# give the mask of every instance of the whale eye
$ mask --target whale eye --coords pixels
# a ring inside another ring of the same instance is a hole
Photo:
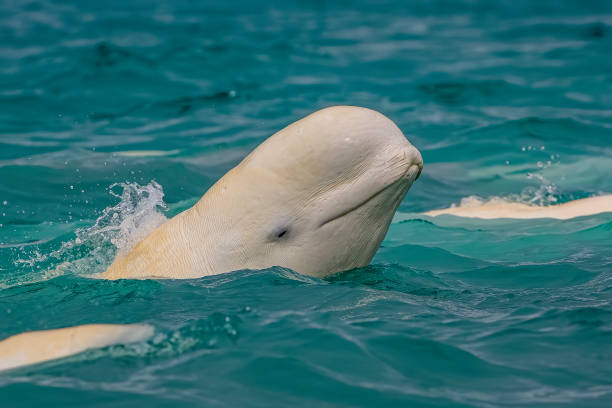
[[[272,241],[277,241],[282,239],[286,239],[289,235],[290,229],[287,225],[281,225],[273,230],[270,235],[271,242]]]

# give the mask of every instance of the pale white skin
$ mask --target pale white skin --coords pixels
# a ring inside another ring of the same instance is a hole
[[[425,214],[433,217],[446,214],[460,217],[490,219],[504,218],[523,219],[545,218],[562,219],[562,220],[612,211],[612,195],[604,195],[581,199],[557,205],[542,206],[528,205],[520,203],[506,202],[502,200],[492,200],[476,206],[460,206],[426,212]]]
[[[385,235],[396,209],[422,168],[422,156],[390,119],[375,111],[361,107],[337,106],[318,111],[288,126],[267,139],[239,164],[225,175],[190,209],[169,220],[150,234],[125,256],[117,258],[103,275],[107,279],[132,278],[193,278],[244,269],[259,269],[277,266],[289,268],[301,274],[320,277],[369,264]]]
[[[340,106],[320,110],[292,124],[270,137],[212,187],[195,206],[169,220],[152,232],[126,255],[117,258],[104,274],[104,278],[192,278],[244,269],[260,269],[275,266],[287,267],[302,274],[320,277],[368,264],[379,247],[399,204],[422,169],[422,159],[418,150],[410,144],[396,125],[382,114],[365,108]],[[56,359],[94,348],[132,341],[143,341],[152,334],[152,327],[140,325],[88,325],[61,329],[23,333],[0,342],[0,370]]]
[[[145,341],[153,335],[154,330],[151,326],[138,324],[132,325],[119,325],[95,324],[56,329],[22,333],[10,337],[0,342],[0,371],[60,358],[79,353],[88,349],[103,347],[115,344]]]

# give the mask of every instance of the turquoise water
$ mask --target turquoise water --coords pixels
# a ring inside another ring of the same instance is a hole
[[[0,2],[0,338],[24,331],[90,323],[150,323],[157,331],[151,341],[90,351],[67,359],[0,374],[1,407],[204,406],[303,407],[408,406],[551,406],[611,406],[612,394],[612,213],[568,220],[488,221],[418,215],[474,196],[546,204],[612,192],[612,4],[604,1],[480,1],[199,3],[178,0],[165,2],[121,1],[100,2]],[[319,281],[278,268],[235,273],[186,281],[103,281],[87,278],[108,266],[115,252],[147,223],[189,208],[214,182],[268,135],[310,112],[336,103],[376,108],[394,120],[423,155],[425,169],[402,204],[383,245],[370,266]]]

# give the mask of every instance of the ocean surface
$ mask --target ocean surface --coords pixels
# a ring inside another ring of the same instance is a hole
[[[423,211],[494,198],[545,205],[612,192],[612,3],[608,1],[269,1],[265,2],[119,1],[1,1],[0,11],[0,339],[24,331],[91,323],[149,323],[157,331],[151,341],[90,351],[65,359],[0,374],[0,406],[5,407],[546,407],[612,407],[612,213],[566,220],[486,220],[422,216]],[[308,278],[281,268],[245,271],[184,281],[105,281],[93,279],[147,223],[187,210],[221,176],[270,134],[315,110],[335,104],[363,105],[380,111],[393,119],[424,156],[424,171],[403,202],[372,265],[323,279]]]

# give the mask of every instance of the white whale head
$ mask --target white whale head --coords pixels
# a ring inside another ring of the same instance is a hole
[[[368,264],[382,242],[396,209],[412,184],[420,174],[423,165],[421,155],[390,119],[371,109],[347,106],[337,106],[318,111],[288,126],[269,138],[213,186],[193,209],[197,216],[188,218],[193,225],[185,225],[182,229],[195,246],[203,249],[194,262],[207,265],[200,275],[205,275],[243,269],[260,269],[275,266],[287,267],[299,273],[320,277]]]

